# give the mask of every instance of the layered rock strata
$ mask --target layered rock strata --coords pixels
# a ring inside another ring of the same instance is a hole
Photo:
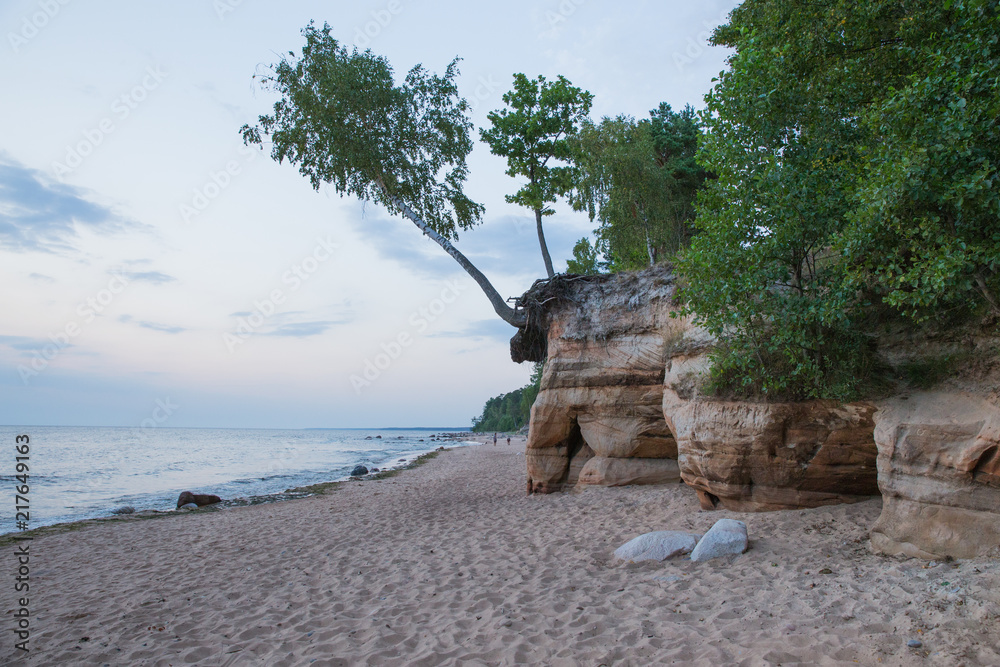
[[[878,493],[872,404],[859,403],[844,405],[830,400],[795,403],[772,403],[718,400],[699,394],[707,376],[710,339],[699,329],[689,326],[676,341],[667,364],[664,381],[663,410],[666,421],[678,445],[679,471],[684,482],[696,491],[703,509],[723,508],[740,511],[758,511],[801,508],[863,500]]]
[[[997,397],[939,391],[900,396],[881,403],[875,416],[878,453],[879,487],[883,497],[883,510],[871,533],[872,546],[877,552],[929,558],[955,557],[964,558],[987,554],[1000,547],[1000,402]]]
[[[740,511],[792,509],[859,501],[882,493],[884,509],[870,536],[874,550],[930,558],[978,556],[1000,550],[1000,409],[998,345],[992,328],[971,342],[955,337],[880,344],[880,354],[890,366],[905,369],[942,366],[949,373],[947,383],[933,380],[939,391],[900,394],[888,400],[843,404],[831,401],[782,403],[723,400],[702,394],[713,340],[675,312],[673,276],[666,269],[656,268],[638,273],[580,277],[564,276],[538,283],[518,301],[531,322],[511,341],[514,360],[547,360],[538,398],[533,408],[526,454],[528,491],[545,493],[580,485],[649,484],[682,481],[695,490],[704,509],[719,507]],[[965,357],[976,361],[961,369],[944,362]]]
[[[546,304],[547,328],[545,346],[547,357],[540,392],[532,410],[526,454],[529,492],[549,493],[580,484],[612,486],[624,484],[678,482],[677,447],[662,415],[663,371],[666,359],[666,337],[681,324],[672,316],[673,276],[661,266],[640,273],[581,277],[559,277],[533,289],[532,299]]]

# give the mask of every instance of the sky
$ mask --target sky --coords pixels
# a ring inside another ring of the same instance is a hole
[[[337,40],[387,56],[399,78],[417,63],[440,73],[456,55],[461,58],[460,93],[472,103],[475,128],[488,126],[488,111],[501,108],[513,74],[562,76],[594,94],[593,119],[621,114],[644,117],[661,102],[699,107],[729,54],[707,44],[708,35],[738,3],[731,0],[677,1],[515,0],[499,3],[406,0],[314,1],[210,0],[157,3],[116,1],[8,0],[0,5],[0,296],[0,424],[266,428],[468,426],[488,398],[525,385],[532,367],[511,362],[508,343],[515,330],[497,318],[483,293],[455,262],[411,224],[373,204],[342,198],[329,187],[315,191],[295,168],[242,145],[238,128],[270,112],[276,97],[253,79],[290,51],[298,54],[308,22],[329,23]],[[482,224],[455,243],[507,298],[517,296],[545,273],[530,212],[504,201],[521,183],[505,174],[506,164],[479,141],[470,155],[466,193],[487,208]],[[557,272],[564,270],[574,243],[595,228],[586,216],[558,203],[544,230]]]

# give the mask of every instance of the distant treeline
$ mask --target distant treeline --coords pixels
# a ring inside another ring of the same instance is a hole
[[[516,431],[528,424],[530,416],[530,410],[539,392],[542,364],[536,364],[531,380],[526,386],[508,393],[491,398],[487,401],[481,415],[473,418],[473,432],[481,433],[488,432],[505,432]]]

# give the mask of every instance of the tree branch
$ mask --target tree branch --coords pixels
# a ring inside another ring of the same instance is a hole
[[[524,327],[527,321],[526,314],[510,307],[484,274],[476,267],[446,238],[437,232],[429,225],[401,199],[390,192],[382,180],[378,178],[377,183],[393,204],[399,209],[403,216],[413,222],[421,232],[433,240],[458,262],[475,281],[483,291],[499,317],[512,326],[520,328]]]

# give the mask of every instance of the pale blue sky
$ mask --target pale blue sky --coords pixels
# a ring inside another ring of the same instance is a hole
[[[592,115],[645,115],[662,101],[700,106],[727,53],[704,44],[710,28],[723,21],[736,2],[521,0],[485,4],[383,0],[354,2],[210,0],[161,3],[10,0],[0,5],[0,128],[0,401],[0,424],[213,426],[254,427],[466,426],[488,397],[523,385],[531,369],[509,361],[510,327],[496,319],[485,297],[457,265],[409,223],[389,216],[381,208],[313,190],[295,169],[242,147],[237,128],[269,110],[275,98],[253,85],[252,74],[302,43],[300,31],[311,19],[332,24],[335,37],[387,56],[400,75],[417,63],[440,72],[454,56],[462,57],[460,91],[476,105],[473,120],[479,128],[511,83],[512,73],[567,77],[596,96]],[[518,295],[544,273],[531,218],[502,198],[518,186],[484,144],[478,144],[470,157],[469,195],[486,206],[485,223],[457,243],[507,297]],[[546,227],[556,270],[564,268],[574,242],[594,227],[584,216],[561,205]]]

